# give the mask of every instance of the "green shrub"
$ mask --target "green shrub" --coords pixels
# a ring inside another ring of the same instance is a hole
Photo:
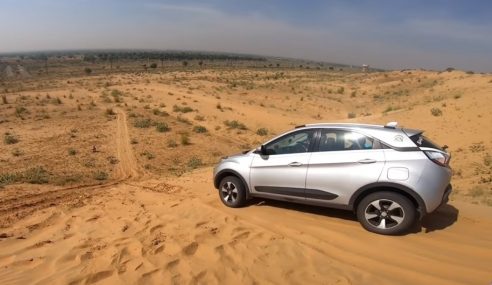
[[[184,113],[193,112],[193,109],[191,107],[187,106],[180,106],[174,105],[173,107],[173,111],[175,112],[179,112]]]
[[[192,124],[191,121],[186,118],[181,116],[177,116],[177,120],[180,122],[190,125]]]
[[[121,91],[117,89],[113,89],[111,92],[111,96],[115,97],[120,96],[124,95],[123,94],[123,92],[121,92]]]
[[[51,104],[57,105],[61,105],[62,103],[61,99],[57,97],[56,98],[52,98],[50,101]]]
[[[355,116],[357,115],[353,112],[349,112],[347,116],[349,119],[357,117]]]
[[[109,175],[105,171],[101,171],[99,170],[95,172],[94,172],[93,176],[95,180],[104,181],[102,180],[107,180]]]
[[[256,132],[256,134],[260,136],[264,136],[268,135],[269,132],[268,129],[264,128],[259,128]]]
[[[12,151],[12,155],[16,157],[20,156],[24,154],[24,152],[16,148],[17,149],[15,149]]]
[[[0,176],[0,187],[6,185],[12,184],[16,182],[18,179],[18,175],[15,173],[1,173]]]
[[[170,130],[169,125],[168,127],[167,123],[162,122],[158,122],[157,124],[156,122],[156,130],[159,132],[166,132]]]
[[[472,153],[481,152],[485,150],[485,146],[484,146],[483,142],[478,142],[480,143],[473,143],[473,144],[469,146],[469,148]]]
[[[169,115],[166,111],[162,111],[157,108],[154,108],[156,109],[152,109],[154,110],[152,111],[154,115],[165,117],[163,116],[169,116]]]
[[[15,136],[11,134],[7,133],[6,133],[4,137],[4,143],[9,145],[11,144],[15,144],[19,142],[19,139]]]
[[[134,123],[134,127],[139,128],[148,128],[150,127],[152,122],[151,121],[150,119],[136,119]]]
[[[37,166],[37,167],[30,168],[23,172],[22,174],[22,178],[23,182],[26,182],[32,184],[44,184],[49,182],[49,175],[47,171],[41,166]]]
[[[205,117],[201,115],[196,115],[194,118],[194,120],[199,121],[205,121]]]
[[[469,190],[468,194],[473,197],[475,198],[481,196],[483,196],[485,193],[484,188],[479,186],[475,186]]]
[[[180,138],[182,146],[183,145],[190,145],[191,143],[189,136],[187,133],[183,133]]]
[[[193,131],[197,133],[206,133],[208,131],[204,126],[198,125],[196,126],[194,126]]]
[[[147,150],[145,150],[145,151],[140,154],[140,155],[145,157],[149,160],[154,159],[155,157],[155,155],[151,152]]]
[[[434,116],[442,116],[443,113],[442,112],[439,108],[432,108],[431,110],[431,114]]]
[[[177,144],[175,140],[173,139],[169,139],[167,142],[167,146],[170,148],[174,148],[177,147]]]
[[[119,161],[116,157],[112,156],[108,156],[107,159],[109,163],[114,165],[115,164],[119,163]]]
[[[111,116],[116,115],[116,114],[112,108],[107,108],[105,112],[107,114],[105,115]]]
[[[396,110],[396,109],[392,107],[394,106],[389,106],[382,112],[385,113],[390,112]]]
[[[22,115],[31,113],[24,107],[22,106],[17,106],[15,109],[15,115],[20,118],[22,118]]]
[[[73,156],[77,154],[77,150],[73,149],[74,148],[70,148],[69,150],[68,148],[68,154],[72,156]]]
[[[237,121],[238,120],[233,120],[231,121],[227,120],[223,123],[228,127],[232,129],[248,130],[247,129],[247,128],[244,124]]]
[[[193,158],[192,156],[188,162],[187,161],[187,166],[192,169],[195,169],[203,165],[203,163],[201,159],[199,157],[193,156]]]

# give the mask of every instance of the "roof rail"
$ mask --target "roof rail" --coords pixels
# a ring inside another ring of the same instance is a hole
[[[383,127],[387,128],[391,128],[394,129],[398,126],[398,122],[394,121],[393,122],[389,122]]]

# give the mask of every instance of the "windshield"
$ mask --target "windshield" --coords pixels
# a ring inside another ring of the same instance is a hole
[[[431,140],[425,136],[421,134],[419,134],[417,135],[411,136],[410,139],[419,147],[425,147],[432,148],[440,150],[443,150],[443,148],[439,146],[440,145],[436,143]]]

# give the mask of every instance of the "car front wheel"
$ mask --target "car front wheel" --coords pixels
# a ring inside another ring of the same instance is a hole
[[[409,199],[402,195],[392,192],[375,192],[364,197],[357,206],[357,217],[362,226],[369,231],[386,235],[394,235],[404,233],[412,226],[415,221],[416,213],[415,207]]]
[[[245,205],[246,201],[246,194],[244,186],[241,181],[237,177],[233,176],[227,176],[220,181],[219,188],[219,193],[221,200],[226,206],[234,208],[241,207]]]

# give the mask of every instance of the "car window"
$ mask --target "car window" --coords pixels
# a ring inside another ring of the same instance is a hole
[[[273,155],[286,154],[299,153],[303,153],[308,152],[313,141],[314,130],[304,130],[288,134],[274,141],[269,143],[265,147],[268,155]]]
[[[419,134],[411,137],[410,137],[412,141],[420,147],[424,147],[433,148],[440,150],[444,150],[439,145],[428,138],[420,134]]]
[[[374,148],[374,140],[364,135],[354,132],[341,130],[337,130],[323,129],[321,133],[318,151],[333,151],[356,150],[365,150]]]

